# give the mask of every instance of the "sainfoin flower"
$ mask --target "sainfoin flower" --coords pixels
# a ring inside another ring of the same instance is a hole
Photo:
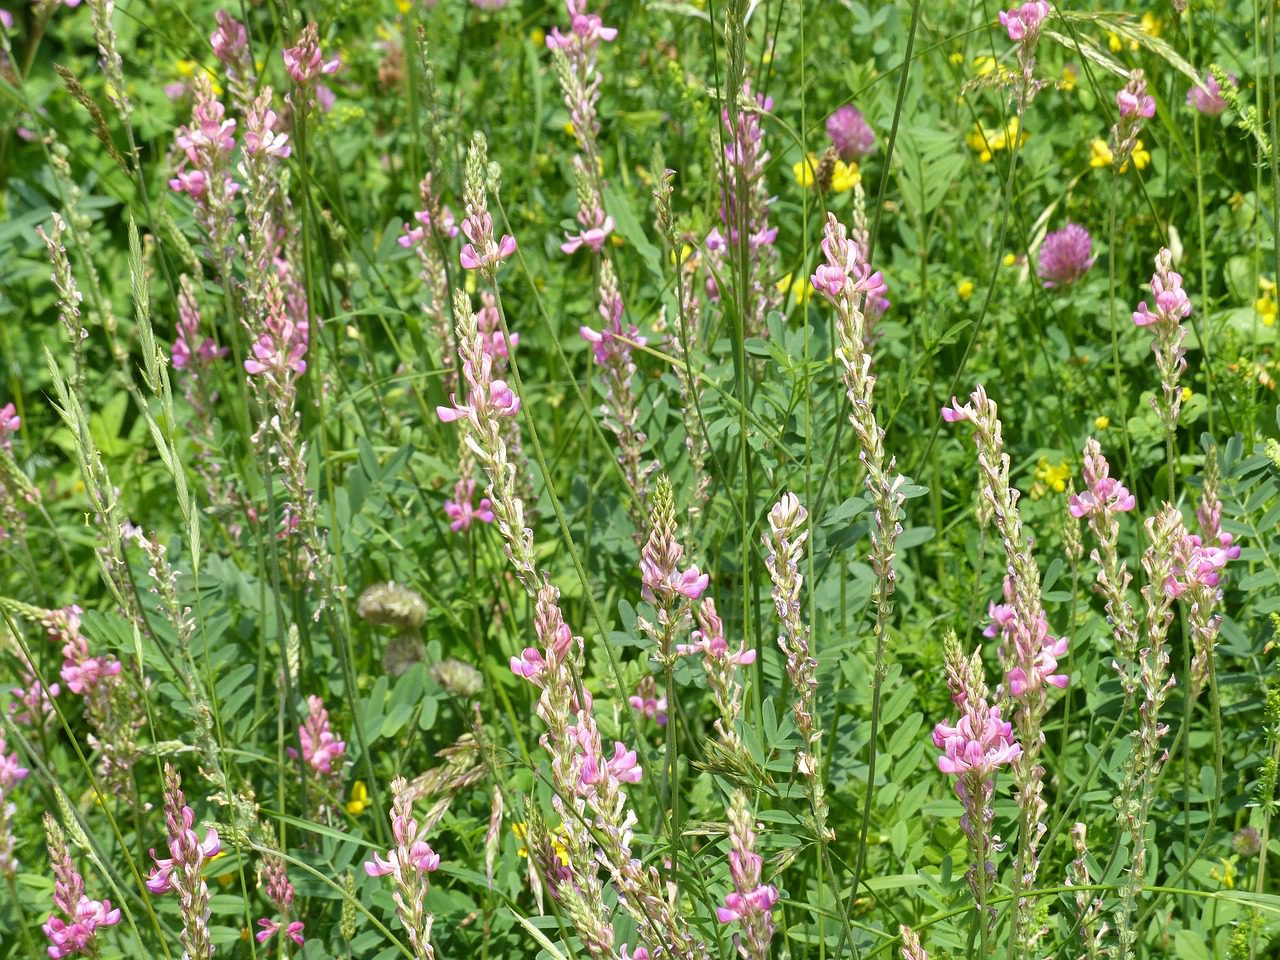
[[[1070,222],[1062,229],[1048,234],[1041,245],[1038,272],[1045,288],[1054,288],[1071,285],[1083,277],[1093,265],[1095,258],[1092,253],[1092,239],[1087,229]]]
[[[469,528],[473,522],[493,523],[495,519],[491,502],[486,496],[480,499],[478,506],[473,506],[475,487],[475,479],[468,477],[459,480],[455,485],[454,499],[445,501],[444,510],[450,521],[450,529],[455,532]]]
[[[1097,511],[1105,513],[1132,511],[1136,505],[1135,498],[1124,485],[1109,475],[1109,465],[1096,441],[1091,438],[1086,443],[1084,455],[1083,478],[1087,488],[1080,494],[1073,494],[1069,500],[1069,513],[1078,519],[1084,518]]]
[[[393,899],[415,956],[420,960],[432,960],[434,953],[430,938],[434,916],[423,907],[429,887],[428,874],[438,869],[441,860],[426,841],[413,814],[407,781],[398,776],[391,785],[393,804],[391,812],[392,831],[395,844],[384,857],[376,853],[363,866],[369,877],[392,876],[396,887]]]
[[[337,72],[341,64],[340,60],[337,56],[325,61],[320,48],[316,25],[312,23],[306,26],[297,44],[293,47],[284,49],[282,55],[286,70],[295,82],[301,86],[306,86],[321,75],[329,75]]]
[[[170,857],[158,857],[153,849],[151,853],[155,865],[146,883],[147,889],[155,896],[177,891],[183,925],[182,940],[188,960],[208,960],[214,953],[208,930],[209,894],[202,872],[204,867],[221,849],[217,831],[211,827],[202,842],[193,828],[195,816],[191,808],[186,805],[179,773],[166,763],[164,773],[164,805]]]
[[[12,444],[11,436],[19,430],[21,419],[17,414],[15,404],[11,401],[0,408],[0,449],[11,450]]]
[[[1031,0],[1031,1],[999,13],[999,21],[1005,28],[1012,43],[1032,44],[1038,36],[1041,25],[1050,12],[1050,4],[1045,0]]]
[[[1222,94],[1221,86],[1212,72],[1207,72],[1201,82],[1192,85],[1188,92],[1186,100],[1187,104],[1200,113],[1207,116],[1216,117],[1222,114],[1227,108],[1228,104]]]
[[[55,959],[80,953],[96,957],[96,927],[114,925],[120,920],[120,911],[111,909],[109,901],[93,901],[86,896],[84,881],[72,858],[62,830],[51,814],[46,812],[43,819],[50,862],[55,879],[53,901],[55,908],[63,913],[67,920],[52,912],[42,928],[51,942],[48,952]]]
[[[848,162],[859,160],[875,151],[876,140],[875,133],[867,123],[861,111],[851,104],[845,104],[830,115],[826,122],[826,131],[841,160]]]
[[[268,918],[260,918],[257,922],[260,929],[255,938],[258,943],[266,943],[280,928],[280,923]],[[303,934],[304,928],[304,923],[300,921],[289,922],[285,930],[285,935],[294,941],[297,945],[302,946],[305,941]]]
[[[756,842],[753,819],[743,792],[737,789],[732,796],[728,812],[730,849],[729,856],[730,876],[735,890],[726,895],[724,905],[716,908],[718,922],[739,924],[741,932],[736,938],[740,955],[746,960],[766,960],[774,928],[772,909],[780,897],[775,885],[762,883],[762,859],[755,850]]]
[[[299,737],[304,761],[315,771],[328,777],[335,773],[335,763],[340,763],[342,757],[345,753],[346,743],[335,736],[331,730],[328,713],[319,697],[313,695],[308,698],[308,717],[299,730]]]

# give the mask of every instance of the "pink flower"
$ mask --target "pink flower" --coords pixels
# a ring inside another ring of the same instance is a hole
[[[503,235],[495,248],[489,237],[488,249],[478,250],[474,243],[468,243],[461,249],[460,262],[462,267],[469,270],[480,269],[497,264],[511,257],[517,250],[516,240],[510,235]],[[464,220],[463,231],[470,238],[471,234],[467,229],[468,221]],[[490,217],[486,212],[485,217]]]
[[[335,772],[334,763],[340,761],[345,753],[346,743],[335,736],[330,728],[329,715],[320,698],[313,695],[308,698],[308,717],[299,730],[299,735],[303,759],[313,770],[326,776],[332,776]]]
[[[595,253],[600,252],[608,236],[614,229],[615,223],[613,218],[607,216],[599,226],[590,228],[576,235],[569,235],[561,247],[562,252],[570,254],[585,245]]]
[[[1148,119],[1154,116],[1156,108],[1155,101],[1153,97],[1145,93],[1145,86],[1137,87],[1130,85],[1117,92],[1115,100],[1121,117],[1127,117],[1136,115]]]
[[[845,161],[857,161],[874,152],[876,143],[875,133],[867,123],[861,111],[851,104],[844,104],[829,116],[826,122],[826,131],[840,158]]]
[[[50,942],[47,953],[54,960],[79,954],[96,957],[96,932],[98,927],[113,926],[119,923],[122,915],[120,909],[113,909],[109,900],[95,901],[81,894],[70,925],[57,915],[51,915],[42,928]]]
[[[1110,477],[1108,463],[1095,439],[1090,438],[1085,445],[1083,478],[1086,488],[1081,494],[1070,496],[1069,511],[1075,518],[1083,518],[1096,511],[1104,514],[1111,512],[1128,512],[1135,508],[1136,500],[1120,482]]]
[[[472,502],[475,486],[475,480],[471,478],[459,479],[455,486],[454,500],[445,500],[444,511],[451,521],[450,528],[454,533],[469,528],[474,521],[492,523],[495,518],[489,498],[481,498],[478,507],[473,507]]]
[[[280,924],[272,919],[262,918],[257,921],[261,929],[255,936],[258,943],[265,943],[279,930]],[[301,946],[305,943],[303,935],[304,923],[300,921],[295,921],[288,924],[285,934],[298,945]]]
[[[11,450],[12,446],[11,437],[20,429],[21,419],[17,414],[15,404],[11,401],[0,408],[0,449]]]
[[[1036,40],[1043,22],[1050,12],[1050,4],[1044,0],[1032,0],[1032,1],[999,13],[999,21],[1006,29],[1011,42],[1029,44]]]
[[[1068,223],[1064,228],[1047,235],[1041,245],[1038,272],[1045,288],[1069,286],[1083,277],[1096,261],[1092,253],[1092,240],[1087,230],[1075,223]]]
[[[520,657],[510,657],[510,664],[512,672],[527,679],[536,679],[546,669],[546,662],[539,651],[534,648],[525,648]]]
[[[437,415],[442,422],[451,422],[469,417],[475,411],[482,408],[496,416],[514,416],[520,411],[521,401],[503,380],[494,380],[490,382],[487,401],[479,399],[473,390],[468,404],[459,404],[455,396],[451,395],[452,407],[437,406],[436,411]]]
[[[1211,71],[1206,73],[1202,82],[1195,84],[1189,89],[1186,100],[1187,104],[1205,116],[1216,117],[1222,114],[1227,108],[1228,104],[1222,93],[1221,86]]]
[[[944,751],[938,759],[939,770],[945,774],[961,776],[971,772],[986,780],[996,769],[1011,762],[1021,755],[1021,748],[1013,738],[1011,724],[1002,720],[998,706],[985,710],[985,704],[966,705],[966,711],[954,727],[940,721],[935,727],[932,736],[935,746]]]
[[[721,924],[744,920],[753,914],[768,913],[779,899],[779,894],[775,886],[763,884],[746,893],[733,892],[726,895],[725,906],[715,908],[717,918]]]

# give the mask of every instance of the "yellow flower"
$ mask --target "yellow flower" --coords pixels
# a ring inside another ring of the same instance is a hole
[[[467,293],[474,295],[477,289],[476,275],[478,271],[472,270],[467,270],[464,285]]]
[[[615,247],[622,247],[625,243],[625,238],[616,232],[610,234],[610,242]]]
[[[794,176],[799,186],[805,189],[811,188],[815,182],[816,158],[811,151],[804,160],[796,162],[792,167]]]
[[[1071,468],[1065,461],[1058,464],[1051,464],[1047,456],[1039,458],[1034,474],[1035,480],[1039,482],[1033,485],[1032,492],[1033,498],[1037,496],[1036,490],[1040,489],[1042,495],[1046,487],[1056,493],[1065,493],[1067,483],[1071,476]]]
[[[1159,37],[1162,31],[1162,24],[1152,11],[1148,10],[1142,15],[1140,25],[1141,30],[1146,34],[1153,37]]]
[[[1141,140],[1137,140],[1131,155],[1131,159],[1134,166],[1137,170],[1143,170],[1150,164],[1151,158],[1149,151],[1145,150]],[[1122,170],[1123,173],[1127,167],[1127,163]]]
[[[860,181],[860,175],[858,166],[855,162],[847,164],[841,160],[836,160],[831,180],[831,190],[838,194],[853,189]]]
[[[1261,319],[1264,326],[1271,326],[1275,324],[1277,317],[1278,309],[1276,300],[1272,298],[1268,293],[1254,301],[1254,309]]]
[[[534,46],[541,49],[545,44],[545,33],[543,29],[539,28],[534,28],[530,34],[530,39]]]
[[[1116,53],[1120,52],[1123,48],[1123,45],[1119,37],[1114,33],[1108,31],[1108,45],[1111,52]]]
[[[1258,283],[1259,289],[1265,292],[1274,292],[1277,288],[1276,283],[1264,276],[1258,276]]]
[[[567,835],[563,824],[551,837],[552,846],[562,866],[568,866],[569,860],[568,851],[563,839]],[[525,842],[527,838],[527,825],[521,821],[512,824],[512,833],[521,843],[516,853],[522,858],[528,858],[529,852]]]
[[[229,886],[235,878],[233,873],[223,873],[216,877],[216,882],[224,888]],[[207,862],[211,864],[227,855],[226,849],[220,849],[218,853],[211,857]]]
[[[1002,262],[1005,267],[1008,268],[1014,266],[1017,262],[1017,256],[1011,252],[1005,255]]]
[[[1109,427],[1110,423],[1109,418],[1104,415],[1100,415],[1094,420],[1094,428],[1100,431],[1105,430]]]
[[[366,784],[361,780],[357,780],[352,784],[350,798],[346,806],[347,812],[354,816],[359,816],[369,806],[369,796]]]
[[[566,121],[563,126],[562,129],[565,134],[569,136],[575,136],[575,129],[572,121]]]
[[[694,251],[692,246],[687,243],[682,243],[679,258],[680,264],[687,264]],[[673,250],[669,252],[668,258],[672,266],[676,265],[677,259],[675,251]]]
[[[808,304],[813,292],[813,287],[806,277],[802,275],[793,279],[793,273],[787,273],[775,284],[775,288],[781,293],[785,295],[789,293],[795,303],[802,306]]]
[[[1188,386],[1184,386],[1181,391],[1181,399],[1184,404],[1189,401],[1193,395],[1192,389]]]
[[[1078,71],[1071,65],[1064,65],[1062,73],[1062,79],[1060,83],[1060,88],[1065,91],[1074,91],[1077,86]]]
[[[972,280],[966,279],[957,284],[956,292],[960,299],[966,301],[970,299],[974,291],[974,284]]]
[[[1009,149],[1015,142],[1019,146],[1025,143],[1030,135],[1020,129],[1018,120],[1015,116],[1009,120],[1003,128],[988,129],[977,125],[966,137],[966,143],[979,154],[980,163],[990,162],[994,153],[1001,150]]]
[[[957,51],[950,54],[949,60],[952,65],[962,65],[964,61],[964,56],[962,52]]]
[[[770,49],[766,49],[762,57],[762,61],[766,64],[771,64],[773,60],[773,52],[772,48],[768,48]]]
[[[992,56],[979,56],[973,61],[974,74],[979,77],[988,75],[995,71],[997,66],[997,61]]]
[[[1219,870],[1216,866],[1209,871],[1209,876],[1213,879],[1218,881],[1227,889],[1233,889],[1235,885],[1235,864],[1224,858],[1220,860],[1223,869]]]
[[[1096,168],[1111,166],[1114,161],[1113,155],[1106,141],[1100,138],[1096,138],[1090,142],[1090,166]]]
[[[175,65],[176,69],[179,76],[184,78],[193,76],[197,67],[196,61],[189,59],[179,59]]]
[[[411,0],[396,0],[396,4],[397,8],[401,14],[408,14],[411,10],[413,5]]]

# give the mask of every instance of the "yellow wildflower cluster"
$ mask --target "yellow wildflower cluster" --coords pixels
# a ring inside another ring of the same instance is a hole
[[[1162,23],[1154,13],[1148,10],[1142,14],[1139,26],[1143,33],[1152,37],[1159,37],[1162,32]],[[1108,32],[1108,46],[1111,52],[1118,53],[1122,51],[1126,45],[1120,37],[1113,32]],[[1130,52],[1137,52],[1140,48],[1139,41],[1130,39],[1127,45]]]
[[[813,295],[813,285],[805,275],[793,278],[793,273],[787,273],[775,284],[775,288],[785,297],[789,293],[793,301],[798,305],[807,305]]]
[[[1114,155],[1106,140],[1096,138],[1090,142],[1090,166],[1094,168],[1111,167],[1114,163]],[[1139,139],[1136,143],[1130,157],[1118,170],[1122,173],[1128,172],[1130,161],[1136,170],[1143,170],[1150,164],[1151,158],[1150,152],[1145,149],[1143,141]]]
[[[837,194],[852,190],[860,181],[860,172],[856,162],[846,163],[842,160],[836,158],[831,176],[830,191]],[[815,183],[819,161],[813,152],[809,152],[804,160],[796,162],[792,167],[796,182],[804,189],[812,188]]]
[[[973,281],[966,278],[957,284],[956,291],[958,297],[962,300],[966,301],[970,299],[974,291],[975,286]]]
[[[1038,459],[1034,475],[1034,482],[1031,488],[1030,495],[1032,499],[1038,499],[1050,492],[1061,494],[1066,490],[1067,483],[1071,477],[1071,468],[1065,461],[1057,464],[1052,464],[1047,456],[1043,456]]]
[[[1030,136],[1020,128],[1018,119],[1014,116],[1001,128],[985,128],[978,124],[966,137],[966,144],[979,154],[979,160],[984,163],[990,162],[995,152],[1008,149],[1015,144],[1020,148]]]
[[[1279,310],[1277,305],[1276,292],[1276,283],[1264,277],[1258,277],[1258,286],[1261,294],[1254,302],[1254,309],[1265,326],[1273,326],[1276,322]]]
[[[563,866],[567,866],[569,862],[569,854],[563,838],[567,835],[563,825],[551,836],[551,843],[558,858]],[[517,851],[518,856],[522,858],[528,858],[529,852],[525,843],[527,836],[527,826],[523,821],[512,824],[512,832],[521,844]]]
[[[1012,82],[1017,76],[1016,72],[990,56],[978,56],[973,62],[974,77],[982,78],[993,77],[1002,82]]]

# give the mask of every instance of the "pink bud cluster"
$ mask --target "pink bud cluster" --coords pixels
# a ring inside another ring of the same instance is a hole
[[[432,960],[434,952],[430,939],[434,918],[423,906],[430,886],[428,875],[439,868],[440,858],[427,842],[414,816],[407,781],[398,776],[391,785],[393,804],[390,812],[394,845],[384,856],[375,852],[370,860],[364,863],[364,869],[369,877],[392,876],[395,886],[393,899],[415,957],[419,960]]]
[[[932,735],[935,746],[943,751],[938,760],[939,769],[942,773],[958,777],[956,789],[963,799],[965,792],[965,778],[988,779],[1001,767],[1009,764],[1021,754],[1021,748],[1013,737],[1011,724],[1002,720],[999,707],[988,707],[984,700],[971,704],[968,700],[961,704],[963,712],[955,727],[943,722],[936,724]]]
[[[463,268],[469,270],[495,271],[500,262],[511,257],[517,251],[517,243],[513,236],[505,233],[498,242],[494,242],[492,218],[488,211],[474,212],[469,208],[462,224],[462,231],[469,242],[464,245],[460,254],[460,262]]]
[[[1161,380],[1162,398],[1151,398],[1152,406],[1159,414],[1167,432],[1175,430],[1180,414],[1182,400],[1179,382],[1186,368],[1185,351],[1186,329],[1182,322],[1190,316],[1192,309],[1190,300],[1182,286],[1182,278],[1172,267],[1172,252],[1167,248],[1161,248],[1155,259],[1155,270],[1150,283],[1155,309],[1150,309],[1144,300],[1132,316],[1136,326],[1153,328],[1152,348]]]
[[[600,43],[616,40],[617,28],[605,27],[600,17],[587,11],[587,0],[565,0],[565,7],[570,19],[570,32],[566,34],[554,26],[545,38],[549,50],[563,57],[558,66],[562,89],[579,146],[593,163],[596,155],[595,140],[599,127],[596,113],[601,77],[597,67]]]
[[[320,47],[317,28],[314,23],[308,23],[304,29],[296,45],[282,50],[282,57],[286,70],[295,83],[305,88],[322,75],[331,75],[336,73],[341,65],[340,58],[335,56],[325,61]]]
[[[155,865],[146,883],[147,888],[154,896],[177,892],[183,924],[182,942],[189,960],[208,960],[213,954],[214,948],[209,935],[208,922],[210,914],[208,889],[202,875],[203,867],[222,850],[217,832],[211,826],[202,842],[194,829],[195,816],[193,810],[186,805],[179,774],[167,763],[164,772],[164,807],[168,836],[168,857],[158,857],[153,848],[151,852]]]
[[[1129,80],[1123,88],[1117,92],[1115,100],[1118,110],[1119,118],[1112,128],[1110,146],[1115,164],[1122,171],[1126,168],[1135,146],[1144,121],[1154,117],[1156,107],[1154,99],[1148,94],[1143,70],[1137,69],[1131,72]]]
[[[664,536],[656,528],[641,551],[642,596],[650,602],[671,603],[678,594],[690,600],[698,600],[709,584],[709,575],[702,573],[695,563],[681,570],[679,564],[684,548],[672,537]]]

